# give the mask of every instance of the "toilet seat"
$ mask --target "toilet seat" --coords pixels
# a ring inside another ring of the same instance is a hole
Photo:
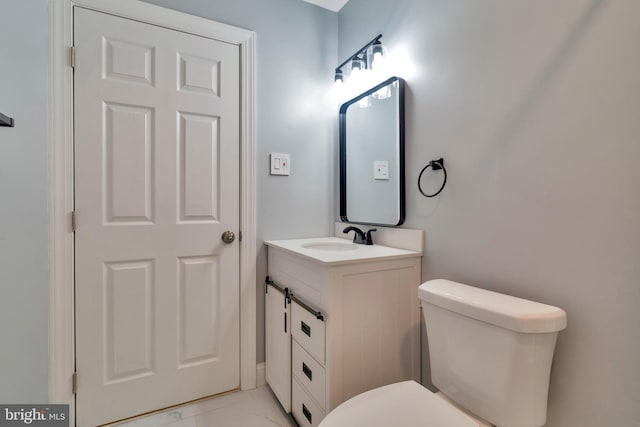
[[[414,427],[477,427],[481,425],[460,410],[414,381],[406,381],[381,387],[358,395],[346,401],[337,407],[320,422],[319,427],[387,427],[391,426]]]

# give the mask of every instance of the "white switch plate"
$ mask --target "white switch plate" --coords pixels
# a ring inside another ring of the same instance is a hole
[[[290,155],[283,153],[270,153],[270,165],[271,163],[270,172],[271,175],[283,175],[287,176],[290,175]]]
[[[389,162],[387,161],[383,161],[375,160],[374,163],[374,179],[379,180],[388,180],[389,178]]]

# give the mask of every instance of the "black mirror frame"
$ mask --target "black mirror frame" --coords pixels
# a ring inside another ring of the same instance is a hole
[[[399,220],[397,224],[389,224],[358,222],[358,224],[388,226],[399,226],[403,224],[405,219],[405,109],[405,82],[402,78],[396,77],[392,77],[366,91],[354,98],[342,104],[339,111],[339,139],[340,161],[340,218],[342,222],[350,222],[347,216],[347,208],[346,189],[347,185],[346,168],[346,114],[349,107],[363,98],[372,94],[384,87],[398,81],[399,125],[399,215]]]

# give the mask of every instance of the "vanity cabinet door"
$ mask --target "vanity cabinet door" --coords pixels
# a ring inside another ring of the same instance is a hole
[[[267,284],[265,298],[265,374],[267,382],[287,413],[291,412],[291,317],[289,300],[283,292],[274,286]]]

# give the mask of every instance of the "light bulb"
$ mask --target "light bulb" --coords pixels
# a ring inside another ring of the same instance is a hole
[[[360,58],[356,57],[351,61],[351,71],[350,78],[352,79],[359,75],[366,66]]]
[[[373,57],[372,64],[372,69],[377,71],[381,69],[384,58],[382,54],[383,53],[375,53]]]
[[[386,49],[378,39],[374,44],[370,46],[368,50],[367,55],[370,59],[369,67],[375,71],[381,71],[384,62],[384,58],[386,55]]]
[[[341,102],[344,98],[345,86],[344,82],[341,80],[335,80],[334,84],[332,88],[331,96],[333,100],[337,103]]]

